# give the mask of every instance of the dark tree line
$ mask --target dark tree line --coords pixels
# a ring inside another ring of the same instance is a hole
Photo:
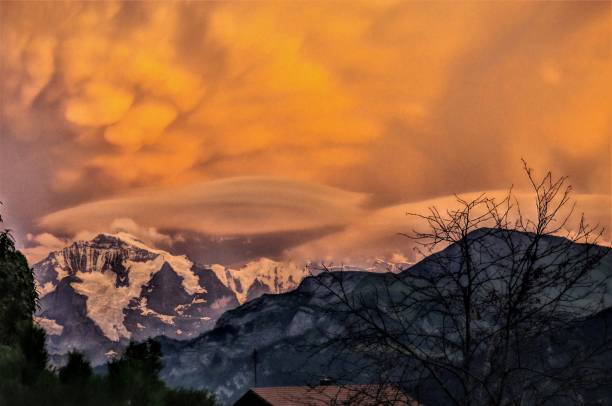
[[[443,212],[433,206],[427,214],[412,214],[425,222],[428,229],[408,234],[426,259],[399,274],[387,274],[363,286],[344,273],[324,272],[317,277],[320,286],[335,298],[334,307],[327,310],[345,327],[314,350],[333,354],[329,367],[341,382],[351,382],[358,376],[385,388],[395,388],[426,404],[471,405],[562,405],[612,404],[612,262],[610,249],[596,245],[604,229],[588,225],[582,216],[573,232],[565,231],[574,214],[570,188],[565,177],[555,178],[549,173],[539,180],[525,163],[524,168],[534,192],[535,217],[527,217],[511,191],[501,200],[484,195],[470,201],[457,197],[457,207]],[[388,389],[374,404],[394,404]]]
[[[215,404],[214,396],[205,391],[168,388],[158,377],[162,367],[162,356],[160,344],[153,339],[142,343],[131,342],[122,356],[107,363],[105,374],[96,374],[83,354],[76,352],[69,353],[66,364],[58,369],[51,369],[45,347],[46,336],[44,331],[33,323],[33,316],[38,303],[33,274],[25,258],[15,247],[14,241],[9,230],[0,230],[0,405],[76,405],[104,405],[175,406],[190,405],[211,406]]]

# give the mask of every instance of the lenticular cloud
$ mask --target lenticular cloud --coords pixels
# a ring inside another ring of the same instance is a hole
[[[129,218],[144,226],[153,226],[160,229],[180,227],[187,230],[216,235],[247,235],[271,232],[309,229],[348,224],[363,213],[362,205],[366,199],[365,195],[325,186],[273,178],[254,177],[250,178],[233,178],[179,187],[140,190],[126,196],[83,204],[44,216],[39,223],[42,228],[56,232],[73,235],[83,230],[104,231],[118,218]]]

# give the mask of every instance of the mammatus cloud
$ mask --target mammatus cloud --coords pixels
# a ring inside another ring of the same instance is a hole
[[[289,200],[273,209],[220,209],[217,203],[196,201],[214,209],[215,216],[184,206],[186,215],[154,216],[152,207],[167,207],[163,196],[187,196],[190,187],[197,195],[205,182],[243,176],[276,177],[370,195],[372,207],[387,207],[455,193],[503,188],[520,178],[520,156],[539,169],[569,175],[579,193],[610,196],[611,144],[610,2],[364,2],[340,3],[226,2],[4,2],[0,8],[0,198],[5,204],[8,219],[22,241],[27,232],[80,232],[86,224],[93,229],[125,217],[148,229],[181,228],[188,222],[193,229],[220,232],[275,230],[293,231],[312,220],[308,228],[333,223],[357,230],[361,216],[340,208],[319,216],[300,207],[302,194],[283,195]],[[247,189],[236,205],[271,198],[263,190]],[[129,191],[145,187],[157,189],[150,204]],[[41,217],[47,230],[32,223]]]
[[[358,104],[321,62],[303,52],[305,32],[278,32],[286,11],[272,7],[217,6],[207,2],[192,5],[166,3],[148,4],[110,2],[102,4],[87,3],[7,5],[3,18],[4,91],[13,101],[3,103],[3,118],[7,134],[22,140],[48,137],[40,110],[50,110],[45,119],[61,123],[64,130],[52,135],[88,153],[70,162],[62,162],[55,170],[51,182],[56,189],[67,191],[84,181],[89,171],[96,170],[113,180],[118,190],[137,184],[173,183],[205,177],[244,174],[245,170],[267,173],[283,170],[303,173],[299,178],[312,178],[311,173],[357,161],[361,156],[355,148],[380,134],[376,121],[359,114]]]

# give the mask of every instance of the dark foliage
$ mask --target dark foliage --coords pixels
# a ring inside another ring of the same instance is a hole
[[[212,405],[216,402],[214,396],[204,391],[191,390],[185,389],[177,389],[166,393],[164,400],[166,406],[205,406]]]
[[[31,321],[32,316],[36,309],[37,296],[35,287],[33,274],[27,263],[26,259],[20,252],[16,250],[10,230],[1,230],[0,235],[0,344],[10,344],[17,340],[19,325]]]
[[[107,378],[111,394],[118,399],[128,400],[131,405],[150,405],[163,404],[163,397],[167,390],[158,376],[162,366],[161,361],[161,351],[159,343],[150,339],[142,343],[131,342],[127,348],[123,357],[108,363],[108,374]]]
[[[68,360],[65,366],[60,368],[58,374],[60,382],[64,384],[82,384],[87,382],[92,377],[92,367],[83,355],[84,354],[74,351],[73,351],[68,354]]]
[[[48,360],[48,355],[45,346],[45,342],[46,336],[44,330],[36,326],[32,323],[23,323],[18,330],[18,347],[23,355],[24,361],[22,372],[22,378],[23,382],[29,384],[33,383],[47,366]]]
[[[162,368],[161,357],[161,347],[159,343],[153,339],[149,339],[141,343],[131,342],[126,349],[124,356],[124,360],[134,364],[147,371],[150,375],[150,379],[154,379],[158,375]]]

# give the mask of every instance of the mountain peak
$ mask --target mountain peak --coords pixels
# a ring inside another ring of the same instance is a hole
[[[186,255],[174,255],[166,251],[152,247],[128,233],[101,233],[89,240],[77,241],[59,250],[50,253],[47,258],[33,266],[40,299],[40,309],[37,316],[54,322],[55,331],[62,331],[51,338],[51,354],[59,355],[78,344],[78,349],[88,353],[96,364],[105,362],[104,353],[131,338],[143,339],[151,336],[164,335],[171,337],[191,337],[211,328],[218,317],[223,311],[238,304],[234,294],[217,279],[212,271],[199,269]],[[70,314],[53,310],[61,307],[60,303],[67,308],[74,308]],[[91,340],[99,342],[96,349],[87,346]]]
[[[144,242],[139,240],[135,237],[129,234],[124,232],[123,232],[113,234],[109,233],[100,233],[90,240],[91,242],[100,244],[111,243],[126,243],[130,244],[135,241],[138,245],[145,246]]]

